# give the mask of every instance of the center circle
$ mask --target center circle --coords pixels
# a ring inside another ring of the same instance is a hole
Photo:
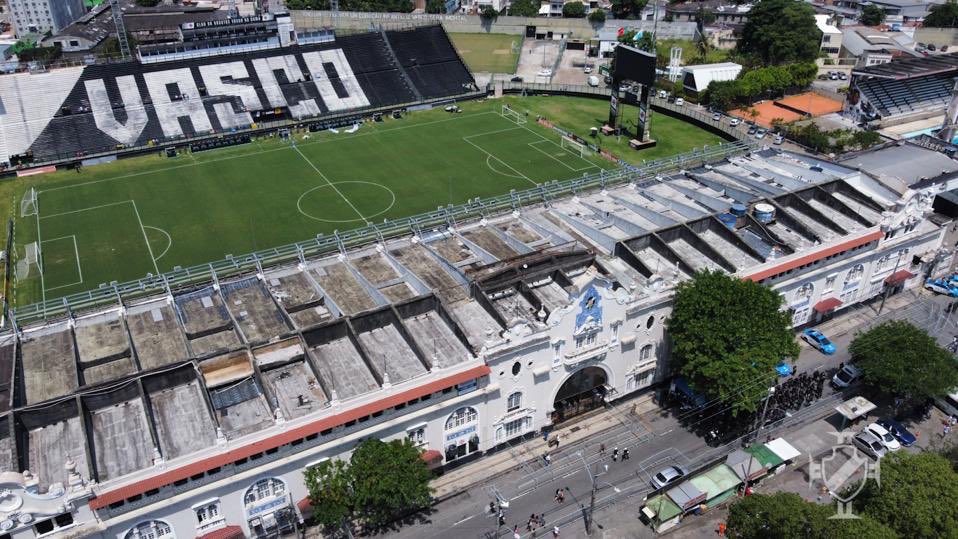
[[[396,199],[395,193],[388,187],[375,182],[355,180],[333,182],[314,187],[303,192],[297,201],[297,207],[300,213],[309,218],[317,221],[329,223],[363,223],[364,219],[359,217],[346,219],[336,219],[328,217],[320,217],[324,211],[329,211],[329,200],[347,200],[344,211],[354,214],[361,213],[367,222],[389,211],[395,203]],[[366,214],[366,208],[371,205],[381,208],[374,213]]]

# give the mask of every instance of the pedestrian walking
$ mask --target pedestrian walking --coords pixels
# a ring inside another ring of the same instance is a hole
[[[545,466],[549,466],[551,463],[551,457],[547,452],[543,457]]]
[[[622,456],[622,460],[624,461],[629,459],[629,452],[628,448],[624,448],[623,451]]]
[[[556,503],[560,503],[561,501],[562,492],[561,489],[557,489],[554,496],[554,500]]]
[[[545,523],[544,514],[539,514],[538,518],[538,522],[540,527],[545,527]]]
[[[604,456],[606,451],[606,447],[604,443],[600,443],[599,454],[603,456]]]
[[[957,417],[954,415],[953,415],[949,417],[949,425],[951,426],[955,426],[958,421],[958,417]]]
[[[553,531],[553,535],[555,538],[559,537],[560,533],[559,527],[558,526],[554,526]]]
[[[614,447],[612,453],[612,459],[615,463],[618,459],[618,448],[616,447]]]
[[[944,425],[942,433],[942,438],[946,437],[950,432],[951,428],[951,426],[946,424],[947,425]]]

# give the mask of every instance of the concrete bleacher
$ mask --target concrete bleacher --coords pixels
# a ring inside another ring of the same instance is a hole
[[[862,95],[878,112],[881,117],[885,118],[914,113],[937,108],[944,108],[949,102],[954,81],[951,76],[934,75],[909,79],[864,79],[858,80],[856,86],[860,91]]]
[[[64,160],[91,154],[246,128],[257,122],[258,112],[280,110],[286,120],[307,120],[334,113],[409,104],[424,98],[455,96],[469,91],[473,81],[440,25],[412,30],[350,34],[323,42],[229,55],[143,64],[136,62],[92,65],[51,71],[43,74],[19,73],[0,76],[0,163],[9,162],[11,157],[31,152],[37,161]]]

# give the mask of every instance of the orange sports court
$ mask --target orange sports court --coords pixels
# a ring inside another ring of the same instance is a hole
[[[788,96],[778,100],[762,102],[746,108],[730,110],[728,114],[747,120],[754,120],[756,124],[766,127],[771,127],[774,120],[778,119],[786,123],[810,117],[817,117],[842,110],[842,102],[827,98],[812,92],[807,92],[802,94]],[[753,116],[752,110],[757,111],[759,116]]]

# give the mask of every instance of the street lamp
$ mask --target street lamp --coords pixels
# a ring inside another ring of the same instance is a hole
[[[774,394],[776,390],[775,386],[773,386],[768,388],[768,391],[761,416],[760,422],[756,430],[756,438],[758,438],[758,432],[764,428],[766,417],[767,409],[771,398]]]

